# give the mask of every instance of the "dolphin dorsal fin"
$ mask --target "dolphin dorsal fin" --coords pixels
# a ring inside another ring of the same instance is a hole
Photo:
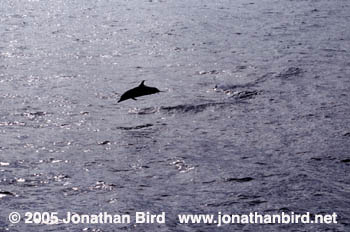
[[[144,84],[145,80],[143,80],[139,86],[144,86]]]

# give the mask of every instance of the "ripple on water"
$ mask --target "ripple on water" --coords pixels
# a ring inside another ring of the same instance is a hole
[[[250,99],[255,97],[261,93],[261,91],[255,90],[248,90],[232,92],[233,91],[226,90],[225,93],[232,96],[230,97],[235,101],[210,102],[195,104],[183,104],[172,106],[151,107],[149,108],[134,109],[128,113],[143,115],[144,114],[166,113],[164,114],[195,114],[200,113],[208,109],[218,109],[226,107],[233,105],[237,103],[244,103],[239,100]]]
[[[231,177],[233,178],[225,178],[224,181],[227,182],[240,182],[238,183],[243,182],[248,182],[254,180],[254,178],[250,177],[237,178]]]
[[[62,189],[63,194],[66,196],[70,196],[83,194],[91,192],[100,191],[105,192],[109,192],[114,191],[117,187],[116,185],[111,183],[107,183],[103,181],[97,181],[96,183],[87,187],[73,186],[75,187],[69,187]]]
[[[175,167],[180,173],[183,173],[188,172],[194,169],[195,167],[186,163],[185,160],[181,159],[177,159],[173,161],[170,164],[170,165]]]
[[[160,107],[160,111],[168,114],[172,114],[177,113],[175,114],[188,113],[193,113],[193,114],[202,112],[209,108],[223,107],[229,105],[233,104],[232,103],[226,102],[208,102],[210,103],[192,104],[185,104],[173,106],[166,106]]]
[[[298,67],[289,67],[288,69],[284,70],[277,75],[277,77],[284,79],[289,79],[289,78],[298,76],[302,74],[303,72],[304,74],[304,70]]]
[[[117,127],[117,129],[124,130],[135,130],[144,128],[151,127],[154,125],[149,123],[148,124],[144,124],[130,127]]]

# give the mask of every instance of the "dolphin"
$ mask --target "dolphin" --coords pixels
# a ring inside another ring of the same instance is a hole
[[[118,103],[128,99],[131,99],[136,100],[136,97],[153,94],[161,92],[163,92],[154,87],[151,87],[147,86],[144,84],[145,80],[143,80],[140,85],[134,88],[129,90],[122,94],[118,102]]]

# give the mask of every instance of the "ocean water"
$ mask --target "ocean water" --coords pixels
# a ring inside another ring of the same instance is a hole
[[[199,0],[188,1],[180,0],[0,0],[0,231],[248,231],[350,231],[350,29],[350,2],[346,0],[221,0],[217,1]],[[337,213],[338,224],[236,224],[220,226],[205,224],[180,224],[176,216],[181,213],[204,214],[218,214],[245,214],[251,212],[266,214],[286,212],[321,214]],[[166,224],[70,224],[46,225],[24,224],[24,212],[58,212],[61,218],[67,212],[90,214],[102,212],[133,215],[137,211],[166,212]],[[156,87],[166,92],[117,103],[123,92],[138,85],[143,79],[147,85]],[[19,212],[23,218],[19,224],[11,224],[8,219],[9,212]]]

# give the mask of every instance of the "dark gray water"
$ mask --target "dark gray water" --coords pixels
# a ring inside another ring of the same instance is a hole
[[[189,1],[179,0],[98,0],[0,0],[0,231],[278,231],[350,231],[350,29],[350,2],[346,0],[222,0],[218,1],[200,0]],[[132,214],[136,211],[167,212],[167,225],[75,225],[71,224],[45,225],[11,224],[8,220],[9,213],[14,211],[22,213],[39,211],[58,212],[61,216],[68,211],[89,214],[103,212]],[[240,225],[227,225],[220,227],[205,224],[181,225],[175,216],[180,213],[215,213],[219,211],[232,214],[255,212],[268,213],[293,212],[319,214],[338,213],[338,224]],[[116,104],[124,90],[137,86],[141,80],[166,92]]]

